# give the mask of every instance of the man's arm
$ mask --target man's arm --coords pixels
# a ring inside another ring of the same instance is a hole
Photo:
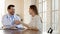
[[[2,16],[2,24],[3,24],[2,28],[5,29],[6,29],[6,15]]]
[[[15,15],[15,19],[14,22],[17,26],[18,25],[21,23],[21,18],[19,16]]]
[[[17,26],[18,25],[21,23],[19,20],[15,20],[14,22]]]

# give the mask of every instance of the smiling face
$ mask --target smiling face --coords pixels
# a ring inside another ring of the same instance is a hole
[[[8,9],[8,13],[12,15],[14,15],[15,11],[14,7],[10,7],[10,9]]]
[[[34,9],[29,8],[29,14],[32,16],[36,15],[35,14],[33,10]]]
[[[29,9],[29,12],[32,17],[35,17],[33,16],[38,15],[38,11],[36,6],[35,5],[31,5]]]
[[[7,9],[9,14],[12,15],[14,15],[15,11],[14,7],[16,6],[13,5],[9,5]]]

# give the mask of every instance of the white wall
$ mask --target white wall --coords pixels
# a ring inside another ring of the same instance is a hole
[[[15,13],[18,14],[23,18],[24,16],[24,0],[5,0],[5,10],[7,13],[7,6],[11,4],[15,5]]]
[[[24,23],[28,24],[29,22],[30,24],[31,16],[29,13],[29,9],[30,5],[35,5],[36,4],[36,0],[24,0]]]
[[[24,0],[24,23],[28,24],[30,21],[29,9],[29,7],[31,4],[31,0],[27,1],[29,0]]]
[[[4,9],[5,5],[4,2],[5,4],[5,0],[1,0],[3,1],[0,0],[0,26],[1,28],[3,26],[1,20],[2,22],[2,17],[5,13],[5,7]]]

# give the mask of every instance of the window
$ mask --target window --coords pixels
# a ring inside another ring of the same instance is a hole
[[[43,21],[43,31],[46,31],[46,20],[47,16],[46,18],[47,6],[47,1],[45,0],[39,0],[39,15],[42,17]]]
[[[58,7],[58,0],[52,0],[52,21],[53,29],[56,30],[57,30],[58,26],[57,28],[58,24],[58,18],[59,20],[58,16],[59,18],[58,14],[59,10],[58,9],[59,5]]]
[[[46,31],[46,22],[47,16],[47,12],[50,12],[46,10],[49,10],[47,8],[49,7],[47,5],[51,6],[46,2],[50,2],[47,0],[39,0],[39,15],[43,17],[43,31]],[[58,0],[52,0],[52,5],[51,3],[52,7],[52,12],[51,10],[52,16],[49,16],[53,18],[51,18],[52,20],[52,25],[53,29],[55,29],[56,31],[58,24],[58,16],[59,18],[58,14],[59,10],[57,9],[59,8],[58,4]]]
[[[5,0],[0,0],[0,27],[2,27],[2,21],[1,23],[2,17],[5,13],[4,9],[5,3],[4,5]]]

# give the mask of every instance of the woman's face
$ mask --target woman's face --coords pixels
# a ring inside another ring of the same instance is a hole
[[[33,10],[34,9],[29,8],[29,12],[31,16],[34,16],[35,14]]]

